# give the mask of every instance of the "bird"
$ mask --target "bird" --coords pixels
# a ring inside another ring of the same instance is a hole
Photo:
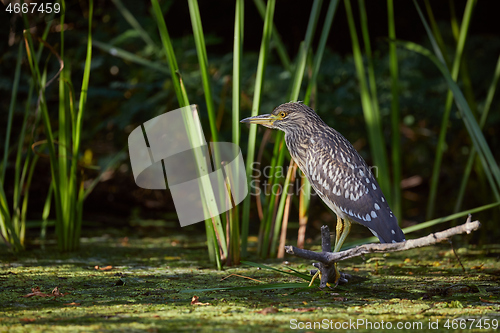
[[[405,236],[383,193],[372,172],[362,157],[348,140],[337,131],[326,124],[313,109],[301,102],[290,102],[279,105],[270,113],[242,119],[241,123],[258,124],[273,129],[282,130],[285,134],[285,142],[291,156],[306,177],[317,194],[337,216],[335,244],[332,252],[339,252],[350,231],[352,223],[359,223],[366,227],[378,238],[381,243],[394,243],[406,241]],[[335,264],[335,284],[337,285],[341,276]]]

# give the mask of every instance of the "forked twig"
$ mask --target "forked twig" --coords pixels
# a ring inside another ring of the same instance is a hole
[[[360,256],[364,254],[375,253],[380,253],[395,252],[428,246],[442,242],[455,235],[465,233],[469,234],[473,231],[479,229],[481,225],[478,220],[471,222],[471,215],[469,215],[465,223],[461,225],[447,229],[441,232],[433,233],[423,237],[398,243],[366,244],[343,251],[337,252],[325,251],[331,247],[322,246],[323,252],[316,252],[308,250],[304,250],[293,246],[285,246],[285,251],[289,254],[297,256],[306,259],[315,260],[321,263],[313,265],[319,268],[322,275],[320,287],[325,287],[327,282],[332,282],[330,281],[334,267],[334,263],[344,260]],[[322,243],[324,245],[330,244],[330,232],[328,226],[321,227]]]

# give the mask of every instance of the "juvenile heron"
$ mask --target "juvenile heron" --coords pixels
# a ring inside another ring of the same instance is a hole
[[[299,102],[290,102],[279,106],[270,114],[261,115],[244,119],[240,122],[255,124],[259,124],[269,128],[285,131],[285,142],[292,157],[309,181],[312,187],[329,208],[333,210],[337,216],[336,234],[334,252],[338,252],[350,231],[352,221],[366,226],[383,243],[393,243],[405,241],[405,237],[380,188],[371,170],[349,141],[334,129],[330,127],[309,107]],[[335,267],[336,272],[335,283],[338,283],[340,276],[339,270]]]

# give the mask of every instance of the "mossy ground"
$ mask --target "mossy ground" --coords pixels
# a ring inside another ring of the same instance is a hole
[[[390,322],[394,330],[398,322],[414,325],[409,331],[428,331],[429,322],[438,322],[438,331],[447,332],[454,329],[444,327],[448,319],[469,318],[467,332],[473,318],[488,318],[491,322],[500,321],[500,245],[462,248],[457,250],[466,269],[464,274],[448,244],[444,244],[385,256],[374,255],[341,262],[341,270],[359,277],[356,281],[335,289],[290,289],[189,292],[193,289],[258,285],[262,283],[294,283],[303,281],[295,277],[268,270],[247,266],[231,267],[220,271],[212,270],[206,262],[207,253],[201,238],[197,242],[182,236],[147,238],[131,238],[102,236],[83,239],[80,252],[60,254],[50,245],[45,251],[33,250],[17,254],[0,252],[0,331],[25,332],[51,331],[55,332],[78,331],[220,331],[279,332],[301,327],[298,331],[325,331],[317,326],[309,328],[307,323],[320,322],[333,328],[344,323],[344,331],[358,332],[368,330],[365,325],[346,327],[349,321],[367,320],[374,325]],[[286,270],[289,266],[306,273],[312,266],[300,259],[287,257],[288,262],[267,260],[264,264]],[[35,285],[48,294],[58,285],[60,293],[70,293],[62,297],[25,297]],[[199,302],[209,305],[190,305],[193,295],[199,296]],[[231,274],[237,274],[262,281],[258,282],[234,276],[221,280]],[[474,329],[479,332],[487,331],[483,328]]]

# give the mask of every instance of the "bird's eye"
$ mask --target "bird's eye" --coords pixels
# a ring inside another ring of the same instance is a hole
[[[286,115],[286,113],[284,112],[280,112],[280,115],[283,119]]]

